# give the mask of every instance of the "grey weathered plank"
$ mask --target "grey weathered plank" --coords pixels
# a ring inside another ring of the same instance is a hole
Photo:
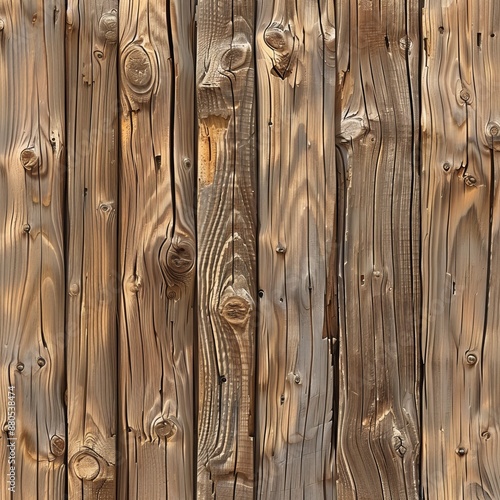
[[[198,146],[198,279],[199,325],[198,498],[224,498],[253,499],[254,466],[253,441],[253,410],[254,352],[256,297],[256,206],[255,195],[256,181],[254,123],[253,17],[255,4],[249,0],[240,2],[208,0],[199,0],[198,9],[197,93],[199,127]]]
[[[120,209],[119,232],[121,282],[119,380],[119,415],[120,421],[118,498],[192,498],[194,480],[193,429],[193,315],[195,266],[194,187],[194,101],[194,64],[192,52],[193,2],[181,0],[162,2],[150,0],[134,0],[119,3],[119,46],[121,114]]]
[[[499,232],[498,225],[499,210],[497,185],[500,118],[498,73],[500,69],[500,10],[496,1],[472,2],[461,0],[451,3],[426,0],[423,19],[424,37],[422,148],[423,186],[423,357],[425,365],[423,395],[423,495],[427,498],[496,498],[500,497],[499,422],[500,398],[498,390],[499,373],[498,340],[500,294],[497,276]]]
[[[71,499],[116,499],[117,371],[117,301],[119,289],[117,269],[118,134],[117,64],[118,6],[117,0],[71,0],[67,7],[67,30],[66,45],[68,196],[67,229],[68,241],[67,264],[67,303],[66,326],[68,432],[68,494]]]
[[[258,403],[256,430],[258,438],[258,470],[257,497],[269,499],[302,498],[335,499],[333,414],[334,410],[334,352],[337,331],[330,316],[334,298],[330,292],[335,286],[335,219],[336,187],[335,152],[335,44],[333,2],[296,2],[292,0],[258,1],[256,36],[257,58],[259,193],[259,246]]]
[[[372,499],[377,498],[417,498],[419,493],[419,354],[418,349],[419,321],[418,156],[418,112],[419,4],[416,0],[373,2],[360,2],[356,0],[341,0],[337,3],[339,103],[340,128],[338,140],[342,161],[345,221],[339,232],[344,238],[341,253],[341,292],[340,405],[338,435],[338,491],[340,498]]]
[[[15,2],[0,1],[0,225],[0,339],[1,343],[0,376],[0,408],[3,431],[0,436],[1,498],[28,499],[60,499],[64,497],[66,483],[64,457],[66,442],[66,424],[64,398],[64,307],[65,293],[63,227],[64,190],[65,96],[64,44],[65,6],[63,1],[22,0]],[[16,428],[13,436],[6,433],[8,386],[15,386]],[[6,479],[9,470],[7,439],[15,437],[15,493],[11,497]]]

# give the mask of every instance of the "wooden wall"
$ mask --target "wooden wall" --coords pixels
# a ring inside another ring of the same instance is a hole
[[[0,499],[298,499],[500,499],[500,285],[500,198],[497,191],[500,138],[500,6],[493,0],[148,0],[0,0],[0,416]]]

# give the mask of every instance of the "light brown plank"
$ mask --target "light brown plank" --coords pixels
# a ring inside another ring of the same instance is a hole
[[[335,213],[336,193],[334,104],[335,98],[335,44],[333,2],[296,2],[292,0],[258,0],[256,25],[259,158],[259,237],[258,414],[256,428],[258,439],[258,469],[257,497],[269,499],[335,499],[334,465],[335,461],[333,417],[334,411],[334,353],[338,331],[331,315],[335,278]]]
[[[338,437],[338,492],[341,499],[419,498],[419,355],[418,351],[419,317],[418,164],[418,112],[419,4],[416,0],[372,2],[340,0],[337,8],[339,85],[338,89],[340,128],[338,139],[342,164],[345,220],[338,233],[344,237],[341,259],[341,294],[340,403]]]
[[[1,498],[28,499],[63,499],[65,492],[65,473],[64,456],[66,444],[64,393],[64,305],[65,297],[63,229],[65,114],[65,71],[64,48],[65,6],[63,1],[24,0],[15,2],[0,1],[0,108],[2,116],[0,122],[0,291],[0,338],[2,347],[0,365],[0,409],[3,431],[0,438]],[[15,492],[11,497],[6,479],[9,466],[7,460],[8,438],[15,438],[15,470]],[[16,426],[13,435],[6,433],[8,386],[15,386]]]
[[[499,370],[498,313],[500,298],[497,278],[499,231],[498,225],[499,207],[497,187],[500,115],[498,73],[500,69],[500,10],[496,1],[472,2],[461,0],[447,4],[433,0],[427,0],[423,16],[424,46],[422,145],[423,187],[423,357],[425,365],[425,382],[423,392],[423,493],[426,498],[471,498],[492,499],[500,497],[499,422],[500,399],[498,391]]]
[[[119,467],[118,498],[192,498],[194,481],[193,442],[193,315],[195,266],[194,189],[193,161],[194,155],[194,64],[192,52],[193,2],[182,0],[160,2],[149,0],[134,0],[119,4],[119,44],[121,115],[121,135],[119,244],[122,291],[120,310],[119,403],[120,429],[126,433],[119,438]]]
[[[254,352],[256,297],[256,208],[255,191],[256,187],[254,106],[253,29],[254,3],[250,0],[240,2],[208,0],[200,0],[198,6],[197,91],[199,129],[198,144],[198,280],[199,332],[198,499],[252,499],[254,475],[253,459],[253,410]]]
[[[119,279],[117,272],[118,135],[117,60],[118,18],[118,4],[116,0],[71,0],[67,9],[67,34],[66,41],[67,83],[68,225],[66,342],[68,387],[67,392],[68,420],[68,494],[71,499],[111,499],[116,497],[117,368],[117,300],[119,292]]]

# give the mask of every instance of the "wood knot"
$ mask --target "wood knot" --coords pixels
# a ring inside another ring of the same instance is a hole
[[[161,418],[154,425],[154,430],[158,437],[167,439],[168,440],[172,438],[176,434],[177,430],[177,426],[175,422],[169,418],[165,419]]]
[[[462,89],[460,92],[460,98],[463,102],[468,103],[472,102],[471,101],[471,95],[469,91],[465,89]]]
[[[244,298],[238,295],[234,295],[224,299],[220,311],[221,316],[229,323],[234,326],[242,325],[247,322],[252,310],[252,304]]]
[[[114,203],[112,202],[104,202],[100,203],[98,208],[102,213],[107,214],[114,212]]]
[[[264,35],[264,40],[267,46],[273,50],[273,68],[271,73],[279,78],[284,79],[291,74],[293,62],[295,39],[291,31],[278,24],[274,24],[265,30]]]
[[[488,431],[484,431],[481,433],[481,437],[485,440],[487,441],[487,440],[491,439],[491,433]]]
[[[500,131],[500,125],[494,122],[490,122],[487,126],[487,135],[491,137],[495,137],[499,135]]]
[[[80,291],[80,287],[78,283],[72,283],[69,288],[69,295],[73,297],[77,296],[78,295]]]
[[[464,178],[465,183],[467,186],[472,187],[476,185],[477,181],[477,180],[474,176],[470,175],[466,175]]]
[[[412,41],[407,35],[400,38],[399,43],[400,50],[402,51],[404,55],[410,55],[412,49],[413,43]]]
[[[466,360],[467,364],[471,365],[475,365],[476,364],[478,360],[477,356],[473,353],[468,353],[466,356]]]
[[[26,148],[21,152],[20,159],[23,166],[26,171],[31,172],[37,172],[39,165],[39,158],[34,148]]]
[[[114,9],[111,11],[103,14],[100,19],[99,24],[99,33],[102,38],[111,43],[116,43],[118,36],[118,22],[117,11]]]
[[[72,466],[74,471],[77,477],[83,480],[87,481],[91,481],[95,480],[98,476],[100,472],[101,468],[100,461],[97,454],[96,454],[90,450],[79,452],[73,459]]]
[[[185,241],[180,241],[182,242],[172,244],[169,249],[167,255],[167,265],[170,272],[174,277],[179,277],[189,272],[194,266],[194,262],[195,262],[193,245],[189,242]]]
[[[4,30],[5,26],[5,23],[3,19],[0,19],[0,32]]]
[[[153,65],[151,56],[143,46],[137,43],[132,43],[122,51],[120,63],[121,69],[121,77],[124,84],[124,93],[122,96],[122,105],[126,114],[129,111],[138,111],[140,108],[140,103],[146,102],[150,99],[150,95],[155,81],[156,69]]]
[[[408,449],[404,446],[402,437],[399,435],[395,435],[397,436],[393,436],[393,445],[394,449],[396,452],[400,457],[404,457],[405,454],[407,450]]]
[[[50,447],[51,451],[54,456],[58,457],[63,455],[65,451],[65,441],[61,436],[55,435],[51,437],[50,443]]]
[[[143,88],[148,86],[152,78],[152,67],[150,57],[144,48],[138,45],[134,45],[129,50],[124,59],[124,69],[128,82],[134,87]]]
[[[134,294],[136,294],[141,290],[142,286],[142,280],[140,276],[131,276],[129,279],[129,291]]]
[[[236,38],[232,40],[231,47],[222,55],[220,63],[222,69],[226,71],[235,71],[246,65],[250,62],[252,49],[251,45],[244,35],[241,34]]]

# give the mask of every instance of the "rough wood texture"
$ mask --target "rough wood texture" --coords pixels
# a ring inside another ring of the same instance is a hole
[[[257,497],[269,499],[335,499],[333,414],[334,408],[334,352],[337,330],[327,318],[331,305],[330,289],[336,274],[335,266],[330,267],[330,255],[334,253],[335,227],[334,208],[336,200],[335,141],[334,101],[335,97],[335,46],[334,13],[332,2],[296,2],[292,0],[267,1],[258,0],[256,38],[257,49],[259,158],[259,241],[258,410],[256,429],[259,444]]]
[[[67,306],[66,325],[68,433],[69,495],[70,499],[116,499],[115,467],[117,420],[117,339],[116,325],[119,284],[117,269],[118,124],[117,75],[118,4],[116,0],[71,0],[67,7],[67,36],[66,41],[67,79],[68,232],[67,273]]]
[[[193,3],[185,0],[162,2],[150,0],[119,2],[119,43],[121,115],[120,216],[120,267],[122,275],[122,291],[120,311],[119,404],[120,428],[126,431],[119,439],[119,473],[118,498],[192,498],[194,478],[193,435],[193,313],[195,268],[194,185],[193,167],[194,149],[194,78],[192,49]]]
[[[256,181],[254,123],[253,19],[254,7],[253,1],[199,0],[198,12],[197,91],[199,129],[198,200],[198,268],[199,334],[198,491],[198,498],[237,499],[252,499],[254,476],[253,434],[254,388],[254,351],[256,300],[256,208],[255,195]]]
[[[65,29],[65,6],[63,1],[26,0],[13,2],[2,0],[0,4],[0,229],[0,338],[1,342],[0,409],[2,417],[0,443],[1,498],[57,500],[65,495],[65,464],[66,430],[64,396],[64,302],[65,298],[63,230],[65,107],[64,33]],[[15,386],[16,427],[14,436],[8,434],[7,419],[8,386]],[[12,496],[8,489],[7,474],[9,470],[7,445],[15,442],[15,492]],[[18,440],[8,442],[12,436]]]
[[[428,0],[425,5],[423,24],[424,49],[422,138],[423,194],[423,356],[425,367],[423,394],[423,494],[425,498],[478,498],[491,500],[500,497],[499,411],[500,407],[498,342],[500,290],[497,275],[499,260],[499,223],[500,207],[497,187],[500,116],[498,98],[500,91],[500,5],[495,1],[472,2],[464,0],[448,2]]]
[[[341,499],[417,498],[419,493],[419,369],[417,341],[419,329],[419,201],[417,161],[418,143],[418,116],[419,2],[415,0],[374,2],[339,0],[337,14],[338,40],[338,91],[340,127],[338,140],[342,161],[345,221],[338,233],[344,237],[341,260],[342,287],[341,292],[340,406],[338,436],[338,492]]]

